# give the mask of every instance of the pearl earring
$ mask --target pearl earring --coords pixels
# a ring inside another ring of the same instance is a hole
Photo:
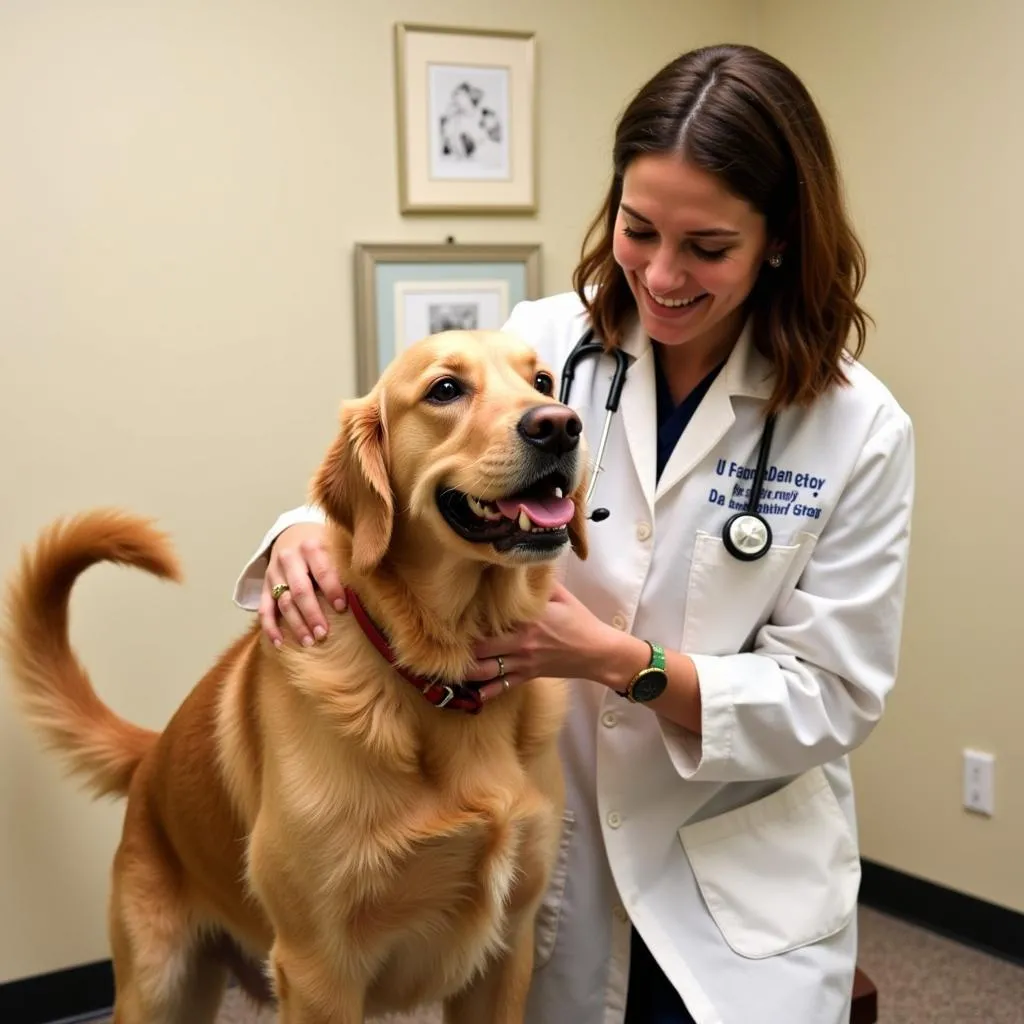
[[[769,265],[774,269],[776,269],[780,267],[782,263],[782,254],[775,252],[777,253],[772,253],[768,260]]]

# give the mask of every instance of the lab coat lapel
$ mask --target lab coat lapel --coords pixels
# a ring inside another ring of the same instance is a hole
[[[735,421],[733,399],[737,396],[765,398],[770,394],[772,384],[770,366],[752,345],[749,320],[725,365],[701,402],[671,454],[656,488],[655,499],[659,499],[701,463],[719,442]],[[656,420],[656,413],[652,410],[651,418]]]
[[[657,418],[654,358],[650,344],[638,321],[634,321],[622,340],[622,348],[630,358],[627,379],[620,401],[620,412],[630,453],[649,509],[653,515],[657,467]],[[609,372],[609,386],[612,379]]]

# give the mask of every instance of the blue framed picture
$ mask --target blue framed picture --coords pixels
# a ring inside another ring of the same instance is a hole
[[[516,302],[540,297],[540,245],[530,244],[360,244],[355,246],[357,367],[357,386],[361,395],[370,390],[386,366],[409,344],[428,335],[451,329],[501,329]]]

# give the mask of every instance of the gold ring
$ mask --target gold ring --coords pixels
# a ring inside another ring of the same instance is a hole
[[[501,655],[497,655],[496,659],[498,667],[498,675],[504,677],[505,673],[505,670],[503,658]]]
[[[273,600],[276,601],[287,591],[291,589],[287,583],[279,583],[272,588],[271,593]]]
[[[502,674],[502,684],[506,692],[508,692],[510,688],[510,683],[508,679]]]

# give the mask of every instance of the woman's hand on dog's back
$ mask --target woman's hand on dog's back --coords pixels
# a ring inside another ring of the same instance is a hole
[[[322,523],[300,523],[282,531],[272,544],[259,607],[259,617],[264,634],[278,647],[283,643],[282,622],[299,642],[308,647],[327,635],[328,625],[316,591],[317,586],[325,599],[340,612],[346,608],[345,593],[326,546],[326,529]],[[289,587],[276,602],[272,595],[273,587],[283,583]]]

